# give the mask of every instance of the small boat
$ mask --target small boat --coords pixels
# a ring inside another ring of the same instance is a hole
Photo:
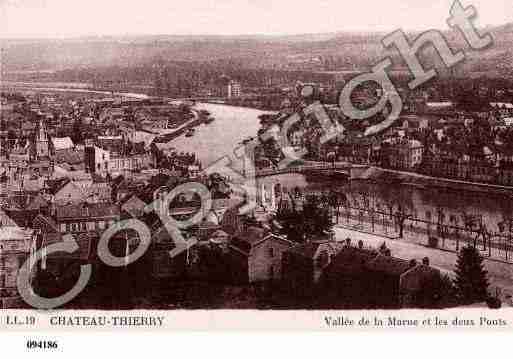
[[[205,119],[204,122],[205,124],[209,124],[213,122],[214,120],[215,122],[215,118],[213,117],[209,117]]]
[[[190,128],[186,133],[185,137],[186,135],[186,137],[190,137],[194,136],[195,132],[195,129],[194,128]]]

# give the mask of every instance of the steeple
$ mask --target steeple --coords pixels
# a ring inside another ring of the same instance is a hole
[[[38,158],[45,157],[49,157],[49,143],[45,125],[42,117],[40,117],[39,122],[37,128],[35,139],[35,157]]]

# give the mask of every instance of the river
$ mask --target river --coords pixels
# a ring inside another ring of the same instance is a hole
[[[196,131],[193,137],[187,137],[183,135],[172,141],[178,151],[190,152],[194,152],[205,167],[225,156],[234,157],[233,150],[240,145],[241,141],[249,137],[255,137],[260,126],[260,121],[257,116],[268,112],[259,110],[232,106],[213,104],[199,103],[195,108],[199,110],[203,109],[210,112],[215,121],[209,124],[203,124],[196,128]]]
[[[314,181],[302,175],[292,174],[268,177],[265,182],[274,183],[280,183],[285,187],[290,189],[297,187],[309,190],[330,189],[345,192],[352,203],[362,200],[362,194],[366,194],[372,202],[381,206],[392,203],[396,206],[400,204],[409,213],[422,220],[432,219],[436,220],[437,210],[442,209],[447,220],[453,219],[458,221],[458,225],[462,225],[462,216],[463,212],[471,215],[482,216],[489,230],[498,231],[497,224],[505,217],[513,217],[513,197],[500,194],[485,193],[462,190],[451,190],[435,188],[421,188],[405,185],[395,184],[373,183],[366,181],[353,181],[349,184],[335,181]],[[240,143],[242,139],[255,136],[260,126],[258,116],[264,112],[259,110],[215,104],[198,104],[196,108],[208,110],[216,119],[212,124],[198,126],[194,137],[182,136],[173,141],[179,151],[194,152],[204,165],[208,165],[226,155],[233,156],[233,151]]]
[[[497,231],[497,223],[505,217],[513,218],[513,195],[507,196],[499,194],[483,193],[464,190],[455,191],[432,188],[419,188],[405,185],[372,183],[364,181],[353,181],[349,184],[330,181],[313,182],[302,175],[281,175],[267,178],[270,183],[282,183],[284,187],[291,188],[297,187],[316,190],[320,188],[338,190],[347,193],[350,201],[361,200],[362,193],[367,194],[373,202],[382,205],[389,203],[400,204],[410,213],[420,219],[435,218],[438,209],[443,209],[446,218],[456,217],[461,224],[462,211],[468,214],[482,215],[489,229],[493,231]],[[198,103],[195,108],[208,110],[216,120],[209,124],[203,124],[196,128],[195,136],[191,137],[181,136],[172,141],[178,151],[195,153],[205,168],[209,165],[225,156],[233,157],[233,152],[243,139],[250,137],[255,137],[260,126],[258,116],[266,112],[260,110],[216,104]],[[148,97],[142,94],[120,93],[116,95],[129,97],[142,98]],[[112,94],[106,92],[81,89],[75,89],[74,91],[88,93]],[[70,91],[70,89],[46,88],[31,88],[35,90]]]

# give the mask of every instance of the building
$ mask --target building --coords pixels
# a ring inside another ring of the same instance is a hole
[[[334,257],[330,265],[325,271],[321,288],[329,303],[335,306],[337,299],[343,297],[346,306],[354,306],[354,308],[397,308],[432,307],[436,305],[442,293],[437,292],[442,276],[440,271],[430,266],[428,258],[424,258],[421,264],[414,260],[408,261],[388,255],[380,254],[374,249],[363,248],[363,243],[359,243],[358,248],[347,245]]]
[[[242,88],[240,83],[236,81],[232,80],[231,80],[228,85],[227,96],[229,98],[240,97],[242,93]]]
[[[100,233],[107,229],[120,219],[120,211],[118,206],[112,204],[102,203],[79,203],[81,204],[59,205],[55,206],[53,216],[61,234],[76,234],[92,232]]]
[[[91,141],[87,141],[85,151],[85,160],[86,170],[104,177],[108,175],[115,177],[121,175],[130,175],[130,173],[139,171],[150,167],[151,163],[151,156],[149,152],[144,149],[144,145],[140,146],[138,145],[126,146],[121,137],[106,142],[100,141],[96,144]]]
[[[419,140],[406,140],[400,140],[396,143],[388,143],[382,146],[382,164],[386,167],[399,170],[406,170],[404,171],[415,170],[422,163],[423,159],[424,146]]]
[[[61,138],[53,137],[51,141],[52,141],[53,152],[57,153],[63,151],[70,150],[74,148],[74,144],[70,137],[63,137]]]
[[[224,75],[216,80],[212,88],[211,92],[214,97],[233,98],[240,97],[242,93],[242,87],[240,82],[230,79],[228,76]]]
[[[233,238],[229,246],[229,256],[230,266],[236,283],[251,283],[271,281],[281,279],[282,275],[282,261],[283,253],[292,247],[293,243],[280,236],[275,235],[261,227],[252,227],[247,228],[245,232]]]
[[[46,158],[50,157],[50,143],[44,123],[42,117],[39,121],[36,131],[33,146],[33,155],[35,159]]]
[[[301,298],[308,297],[314,290],[319,283],[325,270],[331,265],[332,261],[343,248],[343,244],[332,241],[314,241],[303,244],[298,244],[286,251],[283,255],[283,280],[293,295]]]
[[[0,227],[0,308],[18,308],[23,306],[23,302],[18,292],[17,285],[17,275],[19,270],[23,265],[29,256],[32,240],[33,231],[12,227]]]
[[[411,269],[415,267],[416,263],[411,262],[390,256],[381,254],[366,264],[367,270],[366,279],[369,283],[368,291],[373,294],[370,298],[372,307],[387,308],[397,308],[401,306],[401,285],[400,287],[401,276]]]
[[[47,192],[51,197],[53,203],[60,205],[84,202],[88,196],[88,191],[78,184],[71,180],[67,178],[62,178],[58,180],[47,181]]]

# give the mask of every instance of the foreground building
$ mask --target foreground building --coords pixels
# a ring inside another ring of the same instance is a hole
[[[280,236],[269,233],[266,229],[258,227],[249,227],[245,232],[235,237],[231,242],[229,246],[230,254],[230,263],[235,282],[240,283],[251,283],[271,281],[281,279],[282,275],[282,259],[285,252],[293,246],[293,243]]]
[[[23,302],[17,290],[17,277],[19,269],[23,266],[29,255],[33,232],[32,230],[27,230],[15,227],[0,227],[0,308],[18,308],[23,306]]]

